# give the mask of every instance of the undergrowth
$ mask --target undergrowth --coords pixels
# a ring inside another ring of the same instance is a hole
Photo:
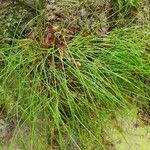
[[[139,107],[145,105],[149,104],[150,60],[150,56],[148,51],[146,51],[146,44],[150,37],[149,28],[139,29],[127,28],[113,30],[109,35],[93,35],[83,36],[82,33],[78,35],[68,44],[64,55],[54,48],[45,49],[36,41],[29,39],[24,39],[20,40],[14,39],[12,45],[4,44],[0,45],[0,95],[0,103],[4,106],[7,111],[8,120],[15,117],[17,121],[16,127],[12,141],[19,138],[22,144],[25,149],[44,149],[49,148],[54,149],[58,147],[61,149],[106,149],[104,143],[108,128],[107,126],[120,110],[126,112],[125,110],[135,105]],[[28,129],[26,136],[21,136],[18,131],[25,125]]]
[[[110,30],[117,26],[122,27],[132,23],[144,23],[149,19],[149,12],[150,6],[148,0],[140,1],[142,0],[108,0],[104,1],[90,0],[85,0],[81,1],[71,0],[60,1],[56,2],[49,2],[52,10],[48,10],[46,19],[54,17],[54,12],[59,13],[59,14],[55,19],[50,21],[50,24],[58,24],[62,26],[68,26],[76,24],[90,32],[94,32],[100,28],[110,28]],[[49,3],[45,0],[34,0],[30,1],[22,0],[8,0],[4,6],[0,6],[0,40],[4,38],[12,38],[14,35],[18,38],[24,38],[29,36],[32,31],[33,31],[37,24],[37,18],[44,12],[46,12],[46,6]],[[58,18],[62,20],[57,22],[57,20],[59,15],[62,17]]]
[[[106,141],[106,137],[111,137],[108,133],[112,120],[116,120],[116,116],[122,111],[125,115],[127,110],[134,106],[139,107],[148,107],[149,103],[150,83],[150,58],[149,53],[150,49],[145,45],[149,42],[150,36],[149,27],[141,28],[128,28],[114,29],[110,34],[84,35],[82,31],[68,42],[65,37],[61,37],[64,43],[65,48],[61,49],[59,44],[56,48],[55,44],[49,48],[43,46],[45,19],[46,14],[42,10],[44,6],[39,3],[43,1],[38,1],[37,5],[32,6],[34,13],[31,20],[24,27],[20,26],[22,22],[27,19],[20,15],[11,25],[12,19],[12,13],[10,19],[6,14],[6,21],[9,28],[3,33],[5,28],[2,24],[2,33],[0,47],[0,109],[3,108],[7,114],[6,121],[14,120],[15,128],[13,136],[9,144],[11,150],[14,143],[16,148],[20,146],[23,149],[64,149],[108,149]],[[111,20],[108,24],[116,26],[116,22],[128,18],[132,23],[132,16],[140,7],[141,0],[116,0],[109,6],[104,6],[107,8],[106,13]],[[34,25],[37,24],[38,38],[30,39],[23,35],[26,30],[31,31]],[[11,38],[9,42],[3,41],[4,35],[9,33]],[[41,15],[35,12],[38,8]],[[26,39],[17,39],[22,37]]]

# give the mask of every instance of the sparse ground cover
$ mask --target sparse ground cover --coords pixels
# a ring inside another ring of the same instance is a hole
[[[130,15],[134,12],[139,13],[135,8],[137,9],[138,3],[134,4],[134,1],[126,3],[112,3],[121,10],[117,13],[115,7],[111,7],[111,3],[101,3],[95,6],[89,1],[77,3],[72,3],[76,1],[62,1],[65,3],[50,1],[51,4],[44,5],[38,9],[37,15],[33,14],[33,8],[30,12],[33,17],[24,28],[19,26],[23,23],[23,16],[16,29],[5,27],[5,32],[1,31],[0,56],[0,131],[1,146],[5,149],[44,149],[72,149],[131,149],[135,148],[130,140],[136,138],[136,134],[141,133],[137,137],[145,136],[145,140],[141,141],[147,150],[149,145],[149,134],[143,134],[145,129],[149,130],[150,116],[149,108],[150,78],[150,43],[150,29],[147,18],[144,22],[140,17],[139,21],[135,22],[136,14],[133,19],[126,17],[132,7],[134,11]],[[103,11],[103,15],[101,23],[99,16]],[[68,9],[67,13],[63,10],[63,6]],[[117,20],[110,21],[112,17]],[[131,130],[136,130],[135,135]],[[28,11],[24,10],[25,16]],[[126,11],[123,15],[122,9]],[[112,10],[116,14],[113,16]],[[144,16],[148,16],[147,12]],[[122,20],[126,20],[124,24]]]

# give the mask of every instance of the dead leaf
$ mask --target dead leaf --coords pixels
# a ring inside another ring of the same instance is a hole
[[[53,31],[51,30],[50,30],[46,32],[44,38],[44,48],[50,48],[50,45],[51,47],[54,41],[55,36]]]
[[[62,69],[63,67],[62,63],[56,63],[55,66],[56,69]]]
[[[55,42],[55,46],[57,50],[58,48],[60,56],[65,56],[66,52],[65,54],[65,46],[64,41],[61,37],[60,39],[56,38]]]
[[[105,2],[103,6],[104,13],[105,12],[109,9],[109,3]]]
[[[54,57],[52,56],[48,56],[47,59],[48,62],[50,63],[54,61]]]
[[[81,67],[81,63],[79,61],[75,61],[74,63],[77,68],[80,68]]]
[[[70,26],[68,29],[69,31],[70,36],[71,35],[76,35],[74,34],[79,33],[80,29],[79,31],[79,27]]]

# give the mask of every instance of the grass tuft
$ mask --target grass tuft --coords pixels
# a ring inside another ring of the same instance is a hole
[[[124,28],[122,29],[113,30],[108,36],[98,35],[100,36],[90,35],[85,37],[80,34],[73,39],[67,46],[64,57],[56,49],[52,48],[46,49],[39,45],[37,42],[30,39],[26,39],[20,40],[14,39],[13,44],[14,45],[4,44],[0,46],[0,59],[1,57],[0,80],[1,83],[0,88],[0,97],[1,105],[5,106],[9,115],[9,119],[15,117],[17,120],[16,130],[14,132],[14,139],[20,137],[20,141],[26,149],[45,149],[49,147],[52,149],[59,147],[62,149],[67,149],[71,148],[80,149],[93,148],[105,149],[104,140],[107,133],[107,126],[120,110],[124,111],[134,105],[141,106],[149,103],[149,95],[150,91],[149,87],[150,75],[150,56],[145,52],[146,44],[150,37],[150,34],[147,28],[145,29]],[[28,127],[27,137],[22,137],[19,133],[23,126]],[[29,144],[24,144],[28,141]]]

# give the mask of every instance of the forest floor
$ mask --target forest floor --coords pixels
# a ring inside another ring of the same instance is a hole
[[[106,141],[106,144],[109,150],[149,150],[150,144],[150,125],[145,125],[145,123],[141,121],[137,115],[137,110],[135,107],[128,112],[128,115],[124,115],[123,113],[122,117],[117,118],[119,123],[118,126],[121,130],[122,129],[124,130],[120,131],[116,129],[111,126],[111,130],[109,132],[110,136],[109,137]],[[23,147],[24,147],[19,139],[15,140],[17,141],[13,140],[11,144],[8,141],[2,145],[0,146],[1,150],[9,150],[7,149],[14,150],[24,150]],[[1,123],[0,126],[0,135],[3,136],[4,132],[4,123],[2,127]],[[26,133],[25,128],[26,127],[22,128],[19,134],[24,134],[24,136],[26,136],[25,131]],[[6,138],[10,139],[9,138],[10,134],[8,133],[7,132]],[[46,150],[52,150],[50,149],[52,148],[48,149]],[[3,121],[1,119],[1,121],[0,123]],[[146,118],[149,119],[150,121],[150,118]]]
[[[137,11],[134,5],[128,3],[123,7],[119,4],[115,3],[111,4],[109,0],[105,1],[90,0],[85,2],[72,0],[68,1],[54,0],[48,2],[43,6],[44,1],[38,4],[29,1],[29,7],[26,5],[21,5],[0,0],[0,37],[0,139],[1,149],[7,150],[22,150],[26,149],[41,150],[74,150],[79,149],[98,150],[102,149],[111,150],[149,150],[150,144],[150,114],[149,110],[150,84],[150,44],[149,7],[147,7],[148,1],[143,1],[142,5],[147,6]],[[127,11],[125,15],[123,11]],[[133,10],[129,10],[133,7]]]

